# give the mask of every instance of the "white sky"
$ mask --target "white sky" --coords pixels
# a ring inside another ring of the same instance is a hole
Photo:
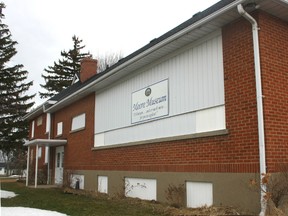
[[[39,85],[44,83],[44,79],[40,76],[48,66],[52,66],[54,61],[59,60],[61,51],[71,49],[73,45],[72,40],[73,35],[78,36],[86,47],[84,51],[89,51],[93,56],[103,55],[110,52],[115,53],[121,52],[124,57],[128,55],[147,44],[153,39],[158,37],[190,18],[196,13],[204,10],[219,0],[205,0],[205,1],[193,0],[103,0],[1,0],[7,5],[3,12],[5,16],[4,23],[7,24],[12,34],[12,39],[18,42],[17,49],[18,53],[13,60],[13,64],[23,64],[25,69],[29,72],[28,79],[34,81],[33,89],[31,88],[29,94],[33,94],[43,90]],[[36,100],[36,105],[40,105],[43,101],[37,95]]]

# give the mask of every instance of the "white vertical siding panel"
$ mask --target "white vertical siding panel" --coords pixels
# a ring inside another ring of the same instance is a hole
[[[198,77],[197,83],[193,82],[197,87],[198,91],[197,97],[198,99],[196,103],[199,106],[196,108],[200,109],[199,108],[203,107],[204,101],[203,95],[205,95],[205,91],[203,91],[203,89],[206,90],[203,87],[203,81],[204,77],[203,70],[203,57],[202,50],[200,46],[197,46],[195,50],[196,53],[195,53],[197,57],[196,56],[197,62],[197,67],[195,73],[197,73]]]
[[[195,106],[195,109],[198,109],[199,99],[198,100],[199,94],[198,86],[193,83],[193,80],[198,80],[198,75],[197,70],[198,66],[197,61],[198,63],[197,58],[198,60],[196,52],[193,52],[193,50],[191,50],[192,60],[191,58],[192,64],[192,71],[189,72],[192,74],[192,80],[191,78],[190,84],[193,85],[193,93],[192,91],[191,96],[193,99],[193,104],[192,102],[191,107]]]
[[[218,64],[217,66],[218,70],[222,71],[222,73],[218,73],[218,74],[214,76],[218,79],[216,80],[218,85],[217,88],[217,92],[218,92],[222,93],[217,95],[218,101],[223,101],[223,104],[225,100],[224,97],[224,70],[223,57],[223,53],[222,46],[223,48],[222,41],[222,37],[218,36],[217,46],[219,46],[216,48],[217,52],[217,63],[214,64]],[[221,64],[219,63],[220,61],[221,63]]]
[[[128,77],[123,81],[122,80],[110,88],[102,92],[96,94],[95,117],[95,132],[99,133],[131,126],[131,97],[132,93],[162,80],[169,79],[169,117],[181,114],[224,104],[224,85],[223,70],[222,47],[222,38],[220,33],[213,38],[203,42],[163,61],[134,76]],[[128,135],[138,137],[141,132],[137,133]],[[156,132],[161,129],[157,127]]]
[[[205,51],[206,65],[206,71],[205,69],[206,79],[205,87],[207,90],[207,94],[205,106],[207,103],[207,106],[210,102],[211,100],[211,103],[214,103],[213,91],[214,87],[213,82],[213,77],[214,69],[212,68],[213,64],[213,55],[215,52],[213,45],[214,43],[214,39],[206,42],[207,47]],[[211,50],[211,52],[207,51],[210,50]]]

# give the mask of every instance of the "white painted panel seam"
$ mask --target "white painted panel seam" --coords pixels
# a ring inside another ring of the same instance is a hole
[[[95,134],[94,139],[94,147],[104,146],[105,144],[105,133],[101,133],[99,134]]]
[[[226,129],[225,118],[225,105],[216,107],[199,111],[176,116],[177,117],[165,118],[164,119],[134,126],[124,128],[103,133],[95,134],[95,143],[94,147],[114,145],[120,144],[135,143],[143,141],[152,140],[163,139],[171,137],[178,137],[202,133],[204,134],[208,132],[224,130]],[[155,128],[155,130],[151,130],[151,128]]]
[[[216,107],[211,109],[207,109],[199,111],[196,112],[196,131],[197,133],[210,131],[222,129],[225,129],[226,126],[225,121],[225,106],[220,106],[222,107]]]

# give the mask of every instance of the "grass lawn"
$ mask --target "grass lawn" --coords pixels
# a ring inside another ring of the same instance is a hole
[[[155,204],[153,205],[147,202],[139,201],[131,201],[131,199],[110,199],[103,197],[96,197],[64,193],[62,189],[58,188],[43,189],[27,188],[23,183],[13,182],[1,182],[1,190],[12,191],[19,195],[17,197],[6,199],[2,199],[1,203],[3,207],[26,207],[57,211],[61,213],[64,213],[70,216],[107,216],[137,216],[165,215],[155,210]]]

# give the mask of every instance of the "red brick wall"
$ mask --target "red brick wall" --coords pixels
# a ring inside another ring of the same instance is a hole
[[[31,139],[32,129],[32,124],[33,120],[34,120],[35,124],[34,122],[34,135],[33,139],[46,139],[48,137],[46,133],[46,114],[43,114],[38,116],[29,123],[29,139]],[[42,117],[42,124],[38,126],[37,125],[37,119],[40,117]]]
[[[261,54],[261,62],[264,103],[265,122],[266,144],[267,170],[269,172],[281,171],[283,165],[288,165],[288,23],[265,13],[259,13],[259,19],[260,31],[259,31]]]
[[[72,104],[67,107],[60,110],[53,114],[53,137],[55,138],[57,132],[57,122],[63,122],[63,135],[56,137],[56,139],[67,139],[67,145],[65,145],[65,149],[64,164],[65,168],[69,169],[77,165],[90,164],[91,160],[91,149],[94,144],[94,124],[95,96],[96,95],[92,94]],[[86,122],[85,129],[75,132],[71,132],[72,118],[85,112],[86,118]],[[54,161],[55,153],[53,152],[52,156]]]
[[[32,122],[33,120],[35,121],[34,126],[34,136],[32,139],[46,139],[48,138],[48,134],[46,132],[46,114],[44,114],[37,116],[37,117],[30,122],[29,127],[29,139],[31,139],[32,128]],[[45,147],[42,147],[42,155],[38,162],[39,164],[39,168],[42,169],[45,162]],[[33,158],[34,164],[35,166],[36,151],[36,147],[32,147],[31,150],[33,149]],[[42,117],[42,124],[37,126],[37,119],[40,117]]]

